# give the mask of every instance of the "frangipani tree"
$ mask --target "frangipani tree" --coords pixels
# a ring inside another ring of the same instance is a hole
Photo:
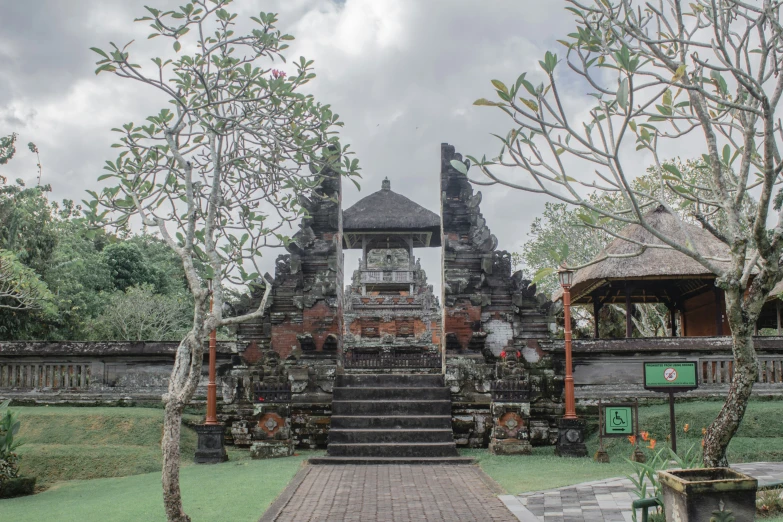
[[[153,58],[151,69],[134,63],[128,48],[112,44],[108,50],[92,48],[100,57],[96,74],[106,72],[168,97],[170,105],[140,124],[131,122],[117,129],[119,156],[106,164],[106,174],[98,178],[112,183],[100,192],[91,192],[87,213],[94,221],[122,226],[134,218],[156,232],[181,259],[195,303],[192,326],[178,348],[165,402],[165,419],[162,445],[164,506],[169,520],[189,520],[182,507],[179,483],[181,413],[195,392],[202,370],[203,344],[212,329],[251,320],[264,314],[271,286],[265,277],[265,294],[258,309],[240,317],[223,316],[226,284],[248,282],[259,278],[258,260],[264,247],[282,246],[287,242],[293,226],[305,213],[298,196],[311,193],[327,176],[357,176],[357,160],[350,160],[336,138],[339,116],[301,90],[314,76],[311,61],[301,58],[290,75],[272,67],[293,38],[277,30],[275,13],[261,13],[247,21],[253,25],[247,34],[236,34],[237,15],[227,9],[231,0],[194,0],[171,12],[147,7],[148,16],[138,19],[152,26],[150,37],[167,41],[176,53],[176,59]],[[206,279],[213,281],[210,295]],[[210,313],[210,296],[215,301]]]
[[[568,0],[577,28],[563,40],[565,57],[548,52],[540,63],[545,81],[535,86],[524,73],[510,85],[493,79],[498,101],[476,100],[477,105],[496,106],[510,117],[511,129],[500,137],[503,146],[497,158],[470,158],[493,183],[545,195],[581,208],[581,221],[614,237],[621,237],[616,224],[639,223],[663,244],[638,244],[640,252],[648,248],[672,249],[690,256],[716,275],[716,284],[725,291],[727,313],[733,341],[734,373],[724,406],[706,432],[703,463],[708,466],[726,465],[726,450],[741,421],[758,372],[752,336],[754,325],[768,294],[783,275],[780,264],[783,230],[779,185],[781,172],[779,104],[783,88],[783,29],[780,19],[782,1],[774,0],[751,1],[731,0],[593,0]],[[694,241],[671,238],[652,228],[643,217],[646,211],[661,205],[675,215],[665,192],[689,200],[691,216],[727,246],[724,258],[706,255]],[[676,164],[664,162],[663,156],[674,141],[687,143],[699,163],[700,175],[695,179],[684,176]],[[631,180],[641,172],[638,165],[653,162],[656,190],[635,187]],[[586,194],[595,190],[618,195],[623,205],[609,209],[596,206]],[[588,92],[578,111],[565,98],[563,84],[566,77],[571,92]],[[524,183],[510,177],[501,166],[519,168],[527,175]],[[710,225],[720,213],[721,229]],[[454,165],[466,172],[469,165]]]

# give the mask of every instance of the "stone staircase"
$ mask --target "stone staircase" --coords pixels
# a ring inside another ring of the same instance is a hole
[[[445,387],[443,375],[411,374],[349,374],[336,376],[333,394],[331,425],[326,457],[310,459],[310,464],[423,464],[472,464],[474,459],[459,457],[453,438],[451,423],[451,400],[449,390]]]

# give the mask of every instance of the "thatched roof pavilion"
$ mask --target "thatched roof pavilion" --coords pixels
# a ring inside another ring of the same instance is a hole
[[[685,335],[721,335],[729,330],[725,323],[725,305],[722,291],[714,286],[715,275],[689,256],[669,248],[643,248],[633,242],[618,238],[613,241],[596,257],[598,261],[576,272],[571,290],[572,304],[593,304],[596,318],[601,307],[606,304],[623,304],[628,308],[637,303],[663,303],[669,308],[674,326],[674,311],[679,310],[682,316]],[[707,231],[695,225],[683,222],[668,212],[662,205],[645,215],[645,220],[654,229],[679,242],[692,244],[695,250],[710,258],[729,259],[728,247]],[[646,245],[664,245],[662,241],[640,225],[630,223],[618,235]],[[632,323],[630,314],[627,314],[627,337],[631,336]],[[552,298],[556,300],[562,299],[562,291],[558,291]]]
[[[436,247],[441,245],[440,229],[441,225],[440,218],[437,214],[421,206],[402,195],[392,191],[390,181],[385,179],[380,190],[365,197],[343,212],[343,231],[345,248],[362,248],[362,237],[365,241],[375,239],[383,241],[406,238],[411,243],[410,247]]]

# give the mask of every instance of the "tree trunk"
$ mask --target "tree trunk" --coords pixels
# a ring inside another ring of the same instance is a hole
[[[162,471],[163,499],[167,520],[171,522],[190,522],[190,517],[183,511],[179,482],[181,422],[184,405],[177,400],[172,398],[166,402],[165,407],[163,436],[161,445],[163,458]]]
[[[753,343],[752,330],[756,314],[749,314],[742,308],[742,290],[733,289],[726,292],[727,315],[732,332],[732,345],[734,360],[734,369],[733,376],[725,402],[719,414],[707,430],[704,440],[703,462],[705,467],[725,467],[729,465],[726,456],[727,449],[743,418],[758,373],[757,359]]]
[[[181,419],[184,408],[189,402],[194,394],[201,376],[203,359],[203,341],[199,333],[205,330],[202,324],[202,328],[195,328],[189,332],[179,345],[169,383],[168,394],[164,396],[164,429],[161,445],[163,460],[162,473],[163,499],[168,522],[190,522],[190,517],[184,512],[179,483]],[[202,322],[203,317],[197,308],[195,323]]]

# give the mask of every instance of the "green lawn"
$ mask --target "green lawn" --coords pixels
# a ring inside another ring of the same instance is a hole
[[[150,408],[94,407],[15,407],[21,422],[19,437],[23,444],[18,451],[20,458],[20,468],[23,474],[37,476],[40,487],[47,487],[58,481],[126,476],[152,472],[161,469],[161,456],[159,446],[162,432],[163,410]],[[193,430],[185,428],[182,433],[182,446],[183,462],[191,463],[195,451],[197,437]],[[186,415],[184,420],[197,420],[195,415]]]
[[[535,447],[532,456],[491,456],[487,450],[461,450],[462,455],[475,457],[483,471],[495,480],[509,493],[513,494],[559,487],[589,481],[626,475],[630,470],[630,466],[624,459],[629,458],[633,448],[628,439],[606,439],[605,446],[611,458],[610,464],[599,464],[590,459],[571,459],[554,457],[553,447]],[[758,461],[783,461],[783,401],[752,401],[737,436],[732,440],[729,449],[729,459],[731,463]],[[701,428],[709,425],[719,411],[722,403],[715,401],[678,403],[676,411],[678,431],[678,449],[684,450],[692,446],[699,451],[701,447]],[[666,436],[669,432],[669,404],[640,407],[639,412],[641,431],[647,431],[659,442],[657,448],[666,443]],[[596,433],[592,433],[587,440],[589,455],[593,455],[598,450],[598,438]],[[686,422],[690,426],[687,433],[682,430]]]
[[[59,522],[101,522],[109,520],[114,522],[165,521],[159,472],[124,477],[62,482],[44,492],[28,497],[0,500],[0,519],[19,522],[26,521],[55,520]],[[185,510],[196,521],[257,521],[267,508],[293,477],[305,459],[314,454],[306,451],[295,457],[255,461],[248,458],[247,452],[231,451],[231,461],[216,465],[193,465],[182,467],[181,482]]]
[[[22,474],[38,476],[41,485],[50,489],[34,496],[0,501],[0,518],[17,521],[56,519],[60,521],[163,520],[160,480],[160,443],[163,411],[155,408],[18,407],[22,424],[20,438],[26,443],[19,449]],[[191,464],[196,441],[195,433],[187,428],[183,430],[182,487],[186,511],[197,520],[257,520],[295,474],[304,459],[317,453],[301,452],[300,456],[262,461],[250,460],[246,451],[229,448],[230,461],[221,465],[199,466]],[[623,458],[630,455],[632,448],[627,439],[611,439],[605,444],[612,460],[611,464],[599,464],[589,459],[567,459],[553,456],[553,447],[535,448],[532,456],[492,456],[485,450],[463,450],[462,454],[475,457],[482,469],[508,492],[514,494],[625,475],[630,468]],[[780,401],[753,401],[750,406],[741,430],[730,446],[730,461],[783,460],[783,419]],[[690,402],[678,404],[677,413],[681,449],[693,445],[700,449],[701,428],[707,426],[722,405],[718,402]],[[640,407],[640,425],[664,445],[668,427],[668,405]],[[599,444],[593,432],[588,439],[588,450],[593,454]],[[783,522],[783,517],[775,517],[767,522]],[[687,435],[682,429],[686,422],[690,426]],[[195,420],[200,417],[189,415],[185,420]]]

